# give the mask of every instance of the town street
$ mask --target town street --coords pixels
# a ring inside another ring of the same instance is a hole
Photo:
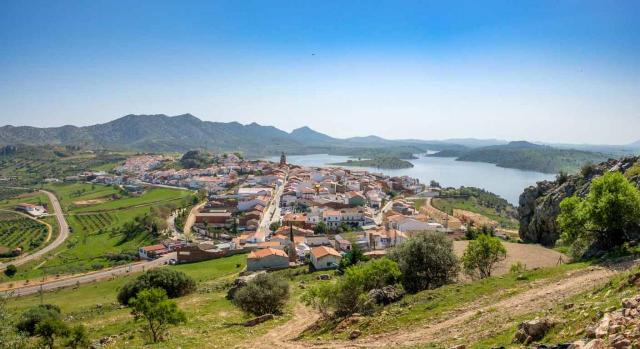
[[[53,209],[54,214],[55,214],[59,229],[58,235],[54,241],[43,248],[31,254],[26,254],[21,256],[16,259],[11,261],[8,263],[0,264],[0,270],[4,270],[8,264],[12,264],[18,266],[39,258],[58,247],[68,238],[69,232],[69,227],[64,217],[64,215],[57,197],[51,192],[41,190],[39,191],[47,195],[52,205],[51,209]]]

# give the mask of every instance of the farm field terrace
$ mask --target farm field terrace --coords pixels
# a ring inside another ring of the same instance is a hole
[[[43,245],[49,233],[49,229],[45,224],[12,212],[0,211],[0,255],[11,251],[18,247],[24,252],[28,252],[37,249]]]
[[[150,213],[153,209],[170,203],[177,206],[183,205],[190,197],[190,191],[162,188],[151,188],[142,195],[133,197],[123,196],[112,199],[111,195],[119,192],[116,187],[81,183],[66,184],[45,185],[45,189],[54,192],[61,202],[71,232],[69,237],[64,244],[43,258],[20,266],[16,275],[10,279],[3,275],[0,278],[2,282],[39,278],[43,276],[87,272],[130,262],[136,254],[139,247],[155,243],[159,237],[135,226],[128,230],[122,229],[125,224],[131,225],[136,219]],[[109,201],[96,204],[76,206],[73,202],[93,200],[109,196]],[[55,220],[55,216],[47,218]]]

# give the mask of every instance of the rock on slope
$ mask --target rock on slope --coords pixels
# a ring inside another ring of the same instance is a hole
[[[618,171],[623,173],[636,164],[640,167],[640,157],[626,157],[618,160],[612,159],[593,166],[589,170],[554,181],[546,181],[538,182],[536,186],[527,187],[519,198],[519,206],[518,211],[520,223],[519,235],[523,241],[543,244],[549,246],[554,244],[559,237],[559,231],[556,221],[559,211],[560,202],[565,198],[574,195],[583,196],[587,194],[592,180],[608,171]],[[640,175],[637,174],[628,178],[640,188]]]

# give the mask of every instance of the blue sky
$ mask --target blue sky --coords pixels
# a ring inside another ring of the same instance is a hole
[[[180,114],[189,112],[205,120],[255,122],[290,130],[305,125],[338,137],[374,134],[390,138],[440,139],[454,137],[524,139],[540,141],[619,144],[639,140],[640,118],[640,1],[470,1],[466,2],[398,1],[0,1],[0,124],[51,126],[67,124],[86,125],[103,122],[128,114]]]

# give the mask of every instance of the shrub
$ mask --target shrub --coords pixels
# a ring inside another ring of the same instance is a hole
[[[519,274],[524,272],[527,270],[526,265],[521,262],[516,262],[510,266],[510,273],[515,274]]]
[[[11,264],[9,264],[4,271],[4,274],[8,277],[13,277],[17,272],[17,268],[15,265]]]
[[[575,257],[581,257],[590,246],[605,250],[622,245],[624,242],[635,239],[640,235],[640,191],[619,172],[610,172],[592,181],[589,192],[585,198],[575,196],[564,199],[560,205],[560,213],[557,218],[560,229],[562,233],[561,238],[571,246],[571,254]]]
[[[36,335],[36,329],[37,325],[49,319],[54,319],[58,320],[61,319],[61,315],[60,308],[57,306],[49,304],[43,304],[27,309],[22,315],[16,326],[18,330],[32,336]]]
[[[234,297],[233,302],[244,311],[257,315],[272,314],[279,314],[287,301],[289,296],[289,285],[287,281],[280,277],[273,274],[260,274],[247,283],[246,286],[237,291]]]
[[[142,290],[153,288],[160,288],[164,290],[169,298],[176,298],[186,295],[195,291],[196,287],[195,281],[185,273],[167,268],[158,268],[146,272],[123,286],[120,290],[117,297],[120,304],[128,305],[130,299],[136,296]]]
[[[480,235],[476,240],[470,241],[463,255],[462,260],[465,273],[474,278],[485,278],[490,276],[495,265],[506,258],[506,250],[502,243],[498,238],[485,235]]]
[[[402,284],[407,292],[414,293],[423,290],[438,287],[455,280],[459,271],[459,262],[453,251],[453,245],[451,240],[442,233],[432,232],[424,232],[416,237],[408,240],[391,251],[390,255],[391,259],[397,262],[402,275]]]
[[[310,289],[304,296],[305,302],[318,308],[325,316],[331,308],[338,316],[346,316],[357,312],[364,313],[370,312],[375,305],[375,301],[368,296],[368,292],[374,289],[380,289],[386,286],[395,284],[400,281],[401,273],[397,263],[385,258],[351,266],[346,269],[343,277],[339,279],[337,283],[333,284],[329,283],[319,285]]]

